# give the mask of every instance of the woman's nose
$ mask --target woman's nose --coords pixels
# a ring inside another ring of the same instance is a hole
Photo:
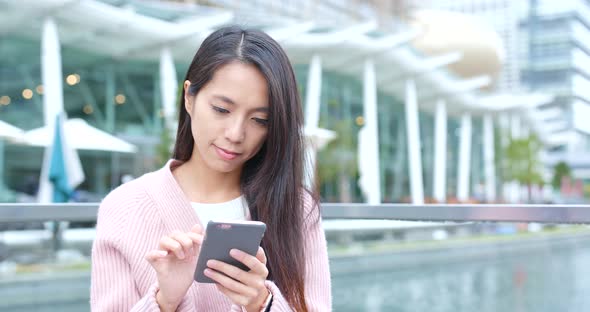
[[[245,136],[245,134],[244,121],[240,119],[238,120],[234,119],[229,121],[225,132],[225,135],[228,140],[234,143],[240,143],[244,140]]]

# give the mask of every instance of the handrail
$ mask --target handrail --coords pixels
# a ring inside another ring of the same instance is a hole
[[[373,205],[353,203],[322,203],[322,218],[327,219],[382,219],[416,221],[453,221],[457,222],[474,221],[507,222],[573,223],[583,223],[590,224],[590,205],[517,205],[475,204],[427,204],[423,205],[401,204],[385,204]],[[53,220],[74,221],[95,221],[99,203],[70,203],[48,204],[24,203],[0,203],[0,223],[43,221]]]

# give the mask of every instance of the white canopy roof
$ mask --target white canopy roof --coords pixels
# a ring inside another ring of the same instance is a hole
[[[24,37],[40,37],[43,18],[49,11],[56,21],[62,44],[97,55],[117,60],[138,59],[158,61],[163,47],[169,48],[173,59],[185,61],[191,59],[203,39],[214,29],[230,23],[244,23],[249,26],[262,28],[281,43],[294,63],[307,63],[313,55],[321,55],[326,70],[362,77],[364,59],[370,58],[374,60],[376,77],[380,90],[398,97],[403,94],[404,79],[410,77],[416,80],[420,107],[427,109],[437,97],[446,99],[449,115],[471,112],[477,114],[498,112],[507,103],[521,102],[497,98],[492,101],[479,101],[483,97],[479,89],[491,84],[491,77],[483,76],[461,79],[448,71],[446,66],[463,58],[461,51],[452,51],[445,55],[427,58],[411,48],[407,43],[421,34],[421,29],[399,26],[396,33],[383,33],[374,22],[367,21],[330,23],[326,21],[306,21],[270,14],[263,18],[252,10],[236,10],[182,3],[150,1],[130,1],[92,0],[82,1],[60,0],[24,0],[16,1],[0,0],[4,10],[0,16],[0,34],[18,33]],[[529,111],[521,111],[524,116]]]
[[[76,149],[83,150],[93,150],[117,152],[132,153],[136,151],[136,147],[120,139],[87,124],[84,120],[75,118],[67,120],[64,124],[64,131],[69,145]],[[52,144],[52,140],[55,129],[47,126],[27,131],[24,135],[24,142],[31,145],[45,147]]]
[[[318,149],[321,149],[328,144],[337,137],[337,133],[328,129],[318,128],[304,127],[304,135],[311,143],[314,146]]]
[[[24,132],[20,129],[7,123],[0,120],[0,139],[6,139],[16,141],[18,141],[23,140],[22,139]]]

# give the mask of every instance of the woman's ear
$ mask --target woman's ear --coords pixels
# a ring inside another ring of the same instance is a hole
[[[191,82],[187,79],[184,83],[184,93],[183,91],[185,109],[191,118],[192,118],[192,111],[195,97],[190,95],[189,93],[189,89],[191,85]]]

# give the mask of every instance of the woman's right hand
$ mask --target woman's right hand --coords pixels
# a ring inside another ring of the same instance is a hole
[[[195,225],[190,231],[185,233],[177,231],[161,238],[158,249],[148,252],[145,259],[150,263],[155,270],[157,274],[159,289],[156,298],[159,305],[162,311],[175,311],[191,285],[194,279],[194,274],[196,267],[197,256],[203,239],[202,229],[199,225]]]

